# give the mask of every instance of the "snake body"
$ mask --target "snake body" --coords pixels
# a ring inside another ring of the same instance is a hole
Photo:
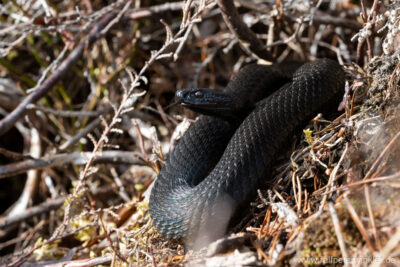
[[[149,211],[157,231],[166,238],[173,241],[182,240],[204,239],[206,243],[223,235],[230,219],[239,209],[243,209],[254,197],[257,189],[263,181],[267,181],[272,164],[281,147],[290,139],[296,129],[304,125],[325,107],[338,102],[344,91],[344,72],[340,65],[330,59],[321,59],[303,65],[294,72],[278,65],[268,66],[252,65],[241,70],[228,84],[223,93],[230,96],[232,103],[228,116],[223,115],[226,111],[222,108],[216,110],[213,116],[201,115],[187,131],[167,159],[165,164],[156,180],[150,196]]]

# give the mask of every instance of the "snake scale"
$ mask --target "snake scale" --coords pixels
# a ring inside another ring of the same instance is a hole
[[[289,142],[295,131],[306,124],[319,112],[327,106],[338,103],[344,92],[345,77],[342,67],[334,61],[327,59],[321,59],[302,65],[298,68],[293,64],[265,66],[261,65],[249,65],[241,70],[220,93],[208,90],[190,89],[177,92],[177,97],[181,99],[183,104],[194,110],[207,115],[200,115],[195,123],[191,125],[167,159],[156,180],[150,196],[149,209],[150,215],[157,230],[163,237],[172,241],[200,239],[207,243],[223,235],[232,216],[239,211],[243,212],[255,195],[257,188],[270,178],[271,165],[285,143]]]

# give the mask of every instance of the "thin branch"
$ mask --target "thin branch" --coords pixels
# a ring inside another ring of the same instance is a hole
[[[387,156],[388,154],[389,149],[393,148],[395,143],[400,136],[400,130],[385,147],[382,151],[381,153],[370,168],[365,176],[365,179],[373,178],[372,176],[371,178],[372,172],[373,171],[374,171],[378,164],[379,163],[380,163],[384,156]]]
[[[0,217],[0,228],[4,229],[6,227],[17,223],[22,222],[28,219],[41,214],[46,213],[52,210],[55,210],[62,206],[67,199],[66,195],[65,197],[59,197],[54,199],[50,199],[36,206],[31,207],[25,210],[25,212],[14,216],[4,216]],[[102,194],[106,194],[107,192],[118,191],[115,185],[106,185],[93,190],[93,196],[101,195]]]
[[[40,178],[39,174],[36,170],[32,169],[27,172],[27,178],[22,192],[18,199],[13,205],[9,211],[9,215],[12,217],[24,213],[32,199],[34,199],[34,196],[37,190]],[[30,154],[34,157],[40,157],[41,153],[42,153],[41,144],[40,140],[39,133],[35,128],[32,128],[30,132]]]
[[[368,185],[366,185],[364,189],[364,193],[366,201],[367,209],[368,209],[368,213],[371,224],[373,231],[374,237],[376,244],[377,247],[380,251],[381,247],[380,240],[379,240],[375,222],[374,214],[372,208],[370,194]]]
[[[391,236],[390,240],[386,243],[385,247],[379,252],[379,260],[375,260],[370,266],[373,267],[377,267],[382,266],[382,263],[387,262],[389,263],[391,261],[386,261],[387,257],[388,259],[393,250],[399,247],[400,239],[400,226],[398,226],[395,234]],[[398,260],[393,262],[397,262],[398,264]]]
[[[94,111],[77,111],[61,110],[57,110],[49,108],[42,107],[31,104],[29,105],[28,105],[27,109],[38,110],[43,112],[46,113],[61,117],[96,117],[102,114],[104,114],[111,110],[111,106],[100,110]]]
[[[0,178],[12,176],[22,173],[26,172],[29,170],[40,169],[63,166],[67,164],[84,165],[87,163],[88,159],[93,153],[91,152],[76,152],[72,153],[66,153],[47,156],[43,158],[37,159],[30,159],[14,163],[12,163],[0,166]],[[138,157],[134,152],[126,151],[111,151],[107,151],[96,153],[95,157],[94,164],[99,163],[108,163],[119,164],[121,163],[126,164],[145,165]]]
[[[135,19],[147,17],[152,16],[152,15],[167,11],[175,11],[182,10],[185,4],[185,2],[181,1],[177,2],[165,3],[164,4],[153,6],[146,8],[135,9],[130,12],[128,11],[126,15],[122,18],[124,19],[127,18],[131,19]]]
[[[390,175],[373,178],[369,179],[365,179],[360,181],[345,185],[342,186],[323,193],[321,194],[324,195],[331,194],[331,193],[344,190],[351,188],[359,188],[358,186],[367,184],[372,183],[385,181],[390,180],[399,179],[400,177],[400,171],[399,171]]]
[[[339,245],[345,265],[346,266],[348,266],[349,260],[348,262],[349,257],[347,252],[346,247],[343,236],[343,234],[338,215],[334,206],[333,202],[329,202],[329,209],[334,227],[334,228]]]
[[[366,230],[361,220],[350,201],[346,195],[343,198],[344,200],[350,215],[352,218],[356,225],[356,226],[363,237],[365,241],[371,252],[372,253],[376,252],[375,251],[375,250],[370,239]]]
[[[81,130],[74,136],[62,144],[60,145],[59,150],[64,151],[70,146],[76,143],[82,138],[84,137],[97,127],[101,122],[101,120],[100,118],[96,118],[96,119],[89,123],[85,128]]]
[[[257,37],[255,33],[248,28],[242,20],[237,10],[236,9],[232,0],[218,0],[217,3],[221,10],[223,18],[228,27],[238,40],[244,50],[255,57],[269,61],[272,61],[272,55],[268,51],[264,45]]]
[[[25,210],[25,212],[13,216],[9,216],[0,218],[0,228],[4,228],[11,225],[24,221],[27,219],[37,215],[57,209],[64,203],[65,199],[66,198],[59,198],[55,199],[52,199],[45,202],[37,206],[32,207]]]

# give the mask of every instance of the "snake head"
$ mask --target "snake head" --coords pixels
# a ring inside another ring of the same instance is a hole
[[[201,114],[222,117],[230,116],[234,110],[233,102],[233,98],[229,95],[225,93],[215,91],[210,89],[196,88],[186,89],[176,91],[176,97],[179,103],[183,106]]]

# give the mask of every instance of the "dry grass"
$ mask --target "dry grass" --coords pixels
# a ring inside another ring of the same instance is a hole
[[[0,172],[1,200],[0,235],[1,263],[12,266],[24,264],[63,264],[67,266],[92,266],[100,264],[118,266],[177,266],[188,263],[213,266],[252,265],[358,265],[399,264],[400,251],[399,218],[400,133],[398,85],[399,81],[398,38],[400,6],[396,1],[314,1],[236,1],[236,8],[228,1],[193,1],[165,3],[161,1],[8,1],[0,7]],[[281,154],[268,181],[249,208],[248,216],[230,230],[226,238],[201,251],[185,253],[182,245],[166,242],[156,232],[147,213],[148,188],[162,165],[178,134],[195,115],[171,104],[175,90],[187,87],[203,87],[222,88],[243,65],[255,61],[313,60],[322,57],[336,58],[345,68],[347,75],[346,95],[338,113],[318,115],[291,143]]]

